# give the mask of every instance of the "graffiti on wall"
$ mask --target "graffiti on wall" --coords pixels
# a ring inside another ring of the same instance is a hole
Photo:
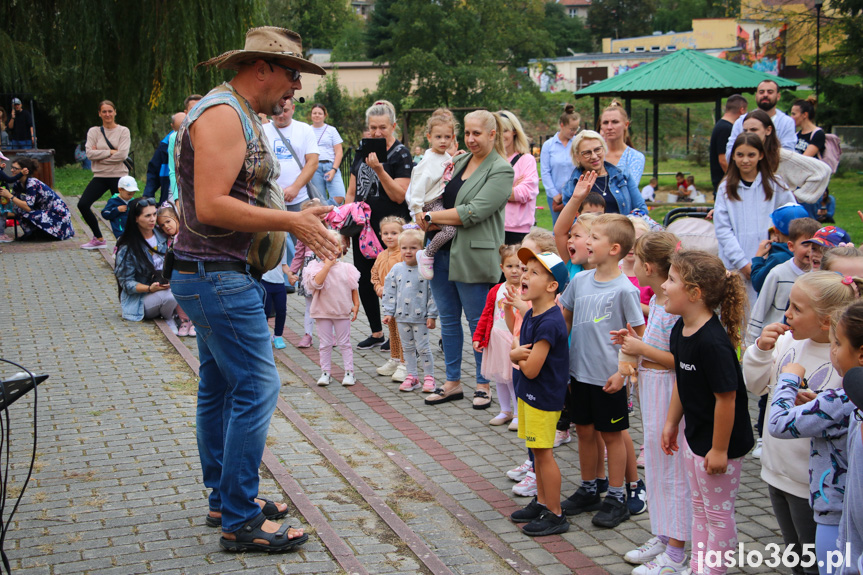
[[[736,38],[739,51],[721,53],[720,57],[752,68],[758,71],[778,76],[784,68],[785,58],[787,25],[783,23],[781,27],[764,25],[756,22],[739,22],[737,26]]]
[[[627,62],[612,66],[613,77],[639,67],[649,62]]]

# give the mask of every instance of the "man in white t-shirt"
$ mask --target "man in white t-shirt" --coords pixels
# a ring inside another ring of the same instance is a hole
[[[311,126],[298,120],[293,120],[294,104],[292,100],[288,100],[281,114],[272,116],[272,122],[263,126],[263,130],[276,157],[280,164],[281,172],[278,183],[283,189],[287,211],[299,211],[301,204],[310,198],[306,186],[311,179],[318,165],[319,151]],[[300,160],[298,165],[285,141],[286,140]]]
[[[319,151],[311,125],[292,119],[295,108],[293,99],[288,99],[281,114],[272,116],[272,121],[262,127],[281,169],[278,184],[284,191],[286,211],[299,212],[302,204],[310,198],[306,186],[318,168]],[[296,237],[289,233],[287,245],[289,262],[295,253]],[[285,139],[299,158],[299,165],[285,142]],[[288,292],[294,288],[289,286]]]

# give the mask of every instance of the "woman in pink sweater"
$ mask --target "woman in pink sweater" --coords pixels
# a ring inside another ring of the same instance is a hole
[[[303,281],[306,292],[312,294],[311,317],[315,319],[318,333],[320,359],[322,374],[316,383],[321,386],[329,385],[331,378],[331,355],[334,344],[338,345],[343,358],[345,374],[341,385],[348,386],[354,385],[352,347],[350,341],[350,325],[357,317],[359,302],[358,286],[360,273],[354,265],[335,259],[322,261],[315,259],[305,267]],[[334,241],[341,245],[341,236],[333,230]]]
[[[513,190],[505,207],[505,245],[519,244],[535,222],[535,207],[539,189],[539,179],[536,160],[530,152],[529,143],[521,124],[516,115],[508,111],[499,111],[503,131],[502,135],[507,159],[514,168]]]
[[[112,102],[105,100],[99,103],[99,114],[103,125],[90,128],[87,134],[86,147],[86,154],[92,163],[93,178],[85,189],[78,203],[78,208],[84,220],[92,231],[93,239],[80,247],[84,249],[97,249],[107,246],[99,227],[98,221],[91,208],[94,202],[98,200],[109,190],[112,195],[118,193],[118,182],[121,177],[128,175],[128,170],[124,163],[129,154],[131,139],[129,129],[116,123],[116,108]]]

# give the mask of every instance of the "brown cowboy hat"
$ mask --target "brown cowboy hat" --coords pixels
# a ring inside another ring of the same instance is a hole
[[[301,36],[295,32],[284,28],[265,26],[249,29],[246,35],[245,44],[243,50],[231,50],[197,65],[202,66],[214,66],[219,68],[237,70],[241,63],[253,61],[259,59],[277,61],[300,72],[321,75],[327,74],[321,67],[303,58],[302,41]]]

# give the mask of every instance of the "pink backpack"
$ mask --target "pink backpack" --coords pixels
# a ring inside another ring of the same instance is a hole
[[[361,254],[368,259],[374,259],[384,250],[370,224],[370,216],[371,208],[364,202],[353,202],[337,206],[324,217],[324,221],[332,228],[340,231],[345,226],[357,225],[362,227],[358,238]]]
[[[819,159],[828,165],[831,169],[833,173],[836,173],[842,155],[840,138],[837,135],[825,132],[825,150]],[[816,128],[816,130],[821,130],[821,128]]]

